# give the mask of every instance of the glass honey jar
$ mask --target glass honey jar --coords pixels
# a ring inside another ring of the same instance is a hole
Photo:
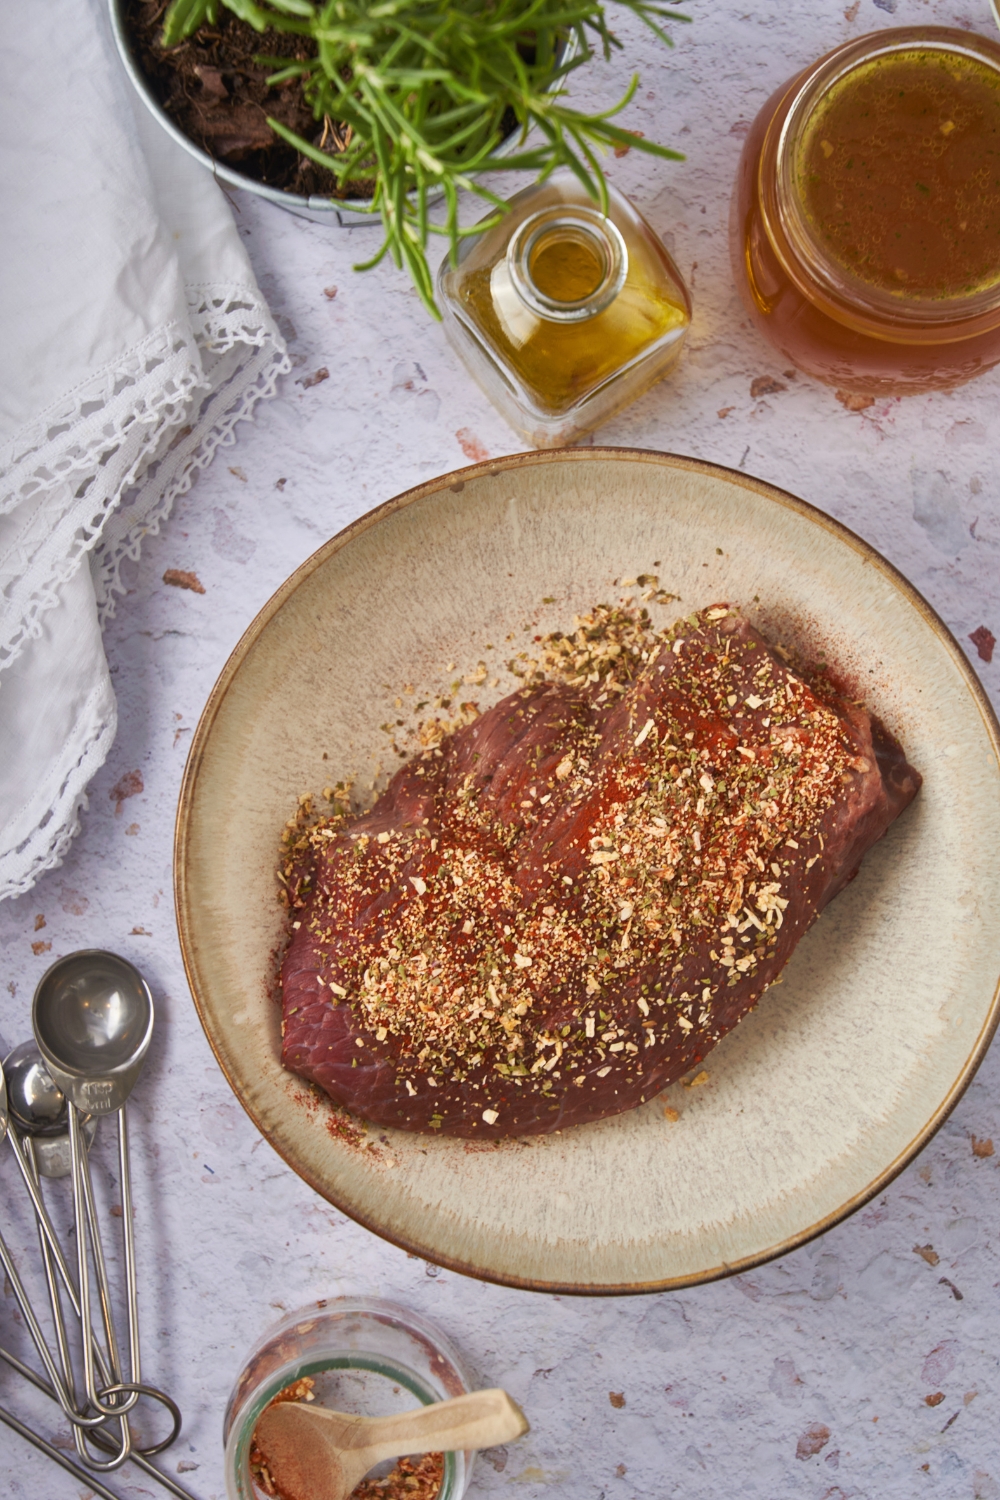
[[[730,238],[734,275],[755,326],[783,357],[817,378],[852,394],[900,395],[958,385],[1000,362],[1000,45],[960,30],[912,26],[867,35],[834,49],[777,91],[759,112],[745,141],[732,203]]]
[[[448,337],[475,379],[513,427],[537,448],[572,443],[638,397],[677,363],[691,319],[691,301],[677,268],[655,232],[625,197],[609,186],[608,214],[603,216],[571,171],[563,170],[514,196],[495,227],[463,240],[455,267],[446,258],[438,275],[438,291]]]

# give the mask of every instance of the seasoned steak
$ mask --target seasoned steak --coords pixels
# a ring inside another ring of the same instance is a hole
[[[385,1126],[485,1138],[553,1131],[633,1108],[698,1064],[776,979],[799,939],[918,790],[921,779],[885,728],[822,677],[807,682],[735,610],[721,604],[678,623],[668,632],[616,642],[607,610],[581,622],[578,635],[599,665],[586,673],[530,683],[402,766],[369,812],[291,828],[282,869],[293,929],[282,966],[284,1063],[360,1116]]]

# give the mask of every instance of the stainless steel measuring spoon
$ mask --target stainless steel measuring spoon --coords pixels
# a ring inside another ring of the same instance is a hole
[[[79,1408],[57,1274],[79,1321],[80,1302],[41,1192],[40,1174],[55,1178],[68,1175],[72,1169],[69,1136],[68,1109],[65,1096],[55,1083],[34,1041],[28,1041],[13,1049],[2,1062],[8,1086],[8,1109],[12,1127],[7,1136],[34,1209],[42,1260],[66,1393],[76,1409],[70,1414],[77,1453],[91,1468],[113,1470],[129,1456],[132,1440],[123,1416],[139,1396],[115,1409],[121,1436],[116,1448],[105,1433],[95,1440],[102,1449],[112,1448],[111,1460],[96,1457],[86,1445],[85,1433],[112,1420],[99,1412],[95,1415]],[[98,1344],[94,1343],[94,1356],[105,1393],[115,1382]],[[88,1116],[82,1123],[84,1139],[89,1146],[96,1130],[97,1120]]]
[[[149,1396],[165,1405],[172,1419],[171,1431],[165,1439],[143,1450],[129,1453],[130,1460],[148,1476],[168,1490],[180,1500],[194,1500],[189,1491],[153,1465],[148,1457],[169,1447],[179,1434],[181,1426],[181,1414],[175,1403],[163,1393],[152,1387],[143,1387],[142,1394]],[[0,1407],[0,1422],[4,1422],[77,1477],[86,1480],[89,1487],[110,1500],[118,1500],[89,1474],[77,1468],[54,1447]],[[0,1359],[43,1393],[56,1400],[56,1395],[52,1388],[32,1370],[10,1352],[0,1346]],[[103,1432],[93,1433],[91,1440],[105,1451],[113,1450],[113,1445]]]
[[[76,1414],[74,1403],[58,1371],[8,1246],[0,1232],[0,1262],[10,1285],[27,1328],[41,1360],[60,1406],[66,1415],[72,1419]],[[6,1086],[2,1069],[0,1069],[0,1141],[6,1136],[8,1129],[8,1107]]]
[[[137,969],[119,956],[102,950],[83,950],[59,960],[42,976],[33,999],[32,1018],[35,1041],[54,1081],[67,1097],[77,1249],[79,1296],[86,1394],[93,1408],[107,1417],[117,1417],[134,1404],[141,1375],[134,1236],[126,1102],[140,1072],[152,1036],[153,1008],[151,992]],[[130,1381],[124,1381],[113,1317],[110,1290],[87,1153],[82,1138],[81,1115],[117,1115],[126,1286]],[[89,1244],[92,1256],[113,1381],[99,1393],[95,1378]],[[101,1397],[111,1395],[110,1406]]]
[[[41,1176],[54,1179],[69,1176],[72,1170],[66,1097],[54,1080],[35,1042],[30,1040],[13,1048],[3,1060],[10,1120],[20,1133],[32,1137],[38,1170]],[[92,1142],[97,1128],[97,1117],[88,1115],[81,1123],[88,1146]]]

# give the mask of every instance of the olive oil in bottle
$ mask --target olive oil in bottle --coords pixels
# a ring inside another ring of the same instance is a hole
[[[493,229],[465,241],[457,269],[445,262],[438,279],[448,336],[476,379],[512,425],[537,447],[557,446],[582,436],[641,394],[677,362],[690,323],[691,303],[678,270],[653,230],[622,195],[610,188],[609,215],[601,215],[571,172],[560,172],[542,187],[531,187],[510,200],[509,211]]]

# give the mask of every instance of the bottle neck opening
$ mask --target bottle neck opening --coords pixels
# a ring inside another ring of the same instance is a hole
[[[510,241],[506,259],[511,282],[520,300],[540,318],[554,322],[579,322],[593,317],[606,309],[622,289],[628,269],[628,254],[623,238],[614,224],[595,210],[559,204],[543,210],[525,221]]]

